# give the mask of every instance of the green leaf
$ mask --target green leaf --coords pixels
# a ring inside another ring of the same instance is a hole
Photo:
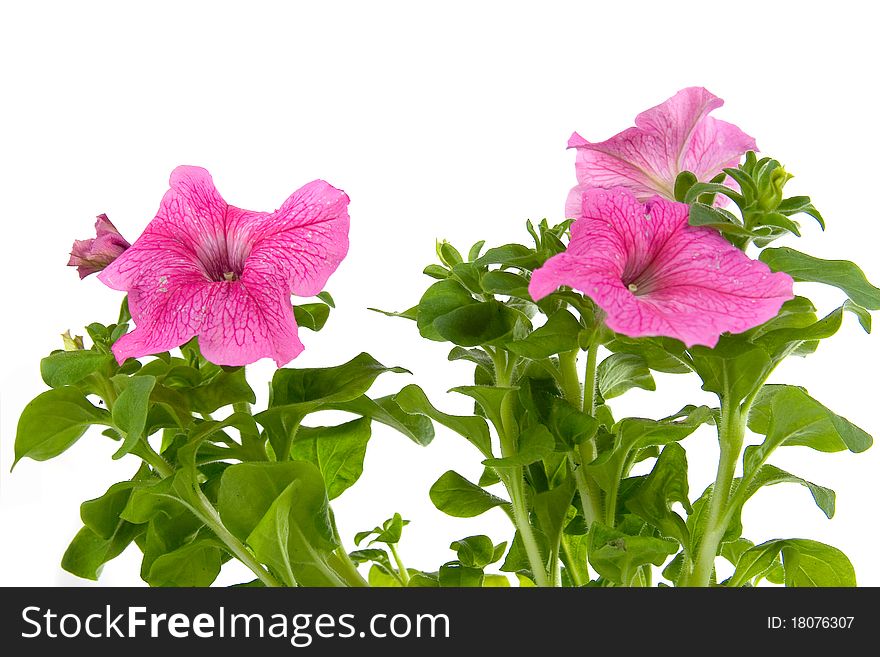
[[[234,368],[221,368],[208,379],[196,387],[183,391],[195,411],[202,413],[212,413],[222,407],[241,402],[256,403],[256,396],[246,379],[244,366]]]
[[[44,382],[52,388],[57,388],[78,383],[91,374],[102,369],[114,361],[113,355],[89,350],[78,350],[76,351],[62,351],[56,352],[42,359],[40,365],[41,376]]]
[[[811,202],[810,197],[806,196],[795,196],[783,200],[777,207],[778,212],[787,216],[803,213],[813,217],[819,224],[823,231],[826,227],[823,217]]]
[[[450,516],[467,518],[477,516],[496,506],[508,504],[508,502],[489,493],[480,487],[472,483],[457,473],[451,470],[446,472],[434,483],[429,492],[430,498],[436,508]]]
[[[679,412],[661,420],[654,420],[642,418],[627,418],[617,423],[612,430],[615,438],[612,450],[601,453],[598,458],[591,463],[584,466],[595,478],[602,489],[608,491],[614,489],[626,475],[626,466],[632,455],[642,449],[654,446],[664,445],[681,440],[695,431],[698,427],[712,419],[710,408],[703,406],[686,406]]]
[[[449,278],[450,273],[448,269],[442,265],[430,264],[423,269],[423,274],[438,280],[443,280]]]
[[[228,467],[222,475],[218,497],[218,509],[224,525],[235,535],[246,540],[260,560],[281,576],[289,586],[296,582],[305,586],[337,585],[339,580],[326,563],[327,556],[337,547],[329,514],[328,500],[321,472],[313,465],[302,460],[277,463],[243,463]]]
[[[437,253],[443,263],[450,267],[463,262],[463,258],[456,248],[448,242],[444,240],[437,243]]]
[[[668,557],[676,553],[679,547],[675,541],[647,536],[631,536],[598,522],[593,522],[590,531],[591,543],[589,553],[590,563],[601,576],[624,586],[629,586],[639,567],[647,564],[662,565]]]
[[[294,314],[297,325],[313,331],[320,331],[326,323],[330,312],[330,307],[323,303],[311,303],[293,306]]]
[[[495,270],[484,273],[480,283],[482,288],[486,293],[517,297],[523,298],[531,300],[528,290],[529,281],[522,275],[511,272],[500,270]]]
[[[489,355],[481,349],[467,349],[455,346],[448,355],[448,361],[465,360],[474,363],[480,367],[494,378],[494,365]]]
[[[478,303],[464,287],[457,280],[447,279],[435,283],[429,287],[423,295],[418,305],[417,320],[418,329],[422,337],[436,341],[446,341],[433,325],[436,319],[457,309]]]
[[[651,391],[656,390],[656,386],[647,363],[644,358],[636,354],[618,353],[610,356],[601,362],[598,367],[598,387],[603,399],[607,400],[620,395],[633,388],[640,388]]]
[[[371,587],[402,587],[401,581],[394,575],[386,571],[375,563],[371,568],[368,574],[368,582]]]
[[[805,487],[809,490],[816,504],[829,519],[833,517],[835,510],[836,495],[833,490],[813,483],[789,473],[770,464],[764,464],[754,474],[750,476],[745,498],[746,501],[761,487],[785,483],[795,483]]]
[[[330,293],[326,291],[322,291],[315,296],[331,308],[335,308],[335,302],[333,298]]]
[[[505,268],[511,267],[526,270],[531,270],[542,264],[538,255],[534,250],[519,244],[508,244],[503,246],[488,249],[483,255],[475,260],[474,264],[480,267],[492,265],[500,265]]]
[[[836,287],[845,292],[853,302],[870,310],[880,310],[880,289],[869,283],[861,269],[852,262],[841,260],[825,260],[816,258],[787,247],[763,249],[759,258],[775,271],[785,271],[797,281],[817,282]]]
[[[108,538],[101,537],[87,527],[83,527],[76,535],[66,550],[62,558],[61,565],[63,569],[79,577],[96,581],[100,575],[103,565],[117,556],[139,535],[144,531],[143,527],[120,521],[112,535]]]
[[[501,407],[507,397],[516,391],[516,388],[495,386],[491,385],[477,385],[473,386],[460,386],[450,389],[450,392],[454,392],[468,396],[475,400],[482,410],[485,415],[494,426],[498,427],[502,426]]]
[[[418,316],[418,306],[414,306],[402,312],[386,311],[375,308],[368,308],[368,310],[390,317],[398,317],[416,321]]]
[[[634,339],[616,333],[613,339],[603,345],[614,353],[622,353],[635,354],[642,358],[649,368],[655,371],[671,373],[686,373],[692,371],[686,361],[683,362],[684,352],[683,344],[670,339],[644,338]],[[680,354],[674,354],[666,349],[674,343],[678,345]]]
[[[579,321],[568,310],[562,309],[550,316],[545,324],[532,332],[524,339],[508,343],[507,348],[518,355],[532,359],[539,359],[548,357],[552,355],[578,349],[578,334],[582,328]]]
[[[856,578],[853,566],[845,554],[838,549],[814,540],[802,539],[787,539],[781,549],[786,587],[856,587]]]
[[[291,449],[291,458],[309,462],[318,467],[324,480],[329,499],[334,499],[356,482],[362,473],[367,444],[371,436],[371,419],[361,418],[340,425],[327,427],[300,427],[293,441]]]
[[[557,545],[561,537],[564,525],[569,512],[576,489],[576,484],[573,476],[567,476],[563,482],[554,488],[536,494],[533,499],[533,505],[540,530],[550,545]]]
[[[689,547],[689,534],[685,521],[671,509],[672,504],[677,502],[682,504],[686,511],[692,511],[688,496],[687,461],[685,449],[676,443],[670,443],[663,449],[650,474],[643,480],[634,493],[627,498],[625,504],[626,508],[657,528],[665,536],[675,538],[682,546]]]
[[[837,452],[847,449],[856,453],[867,450],[873,443],[871,436],[841,416],[835,414],[810,396],[801,388],[785,385],[765,385],[757,397],[748,419],[748,426],[752,431],[768,436],[760,446],[748,448],[744,463],[748,471],[755,470],[777,446],[803,445],[822,452]]]
[[[487,458],[492,458],[491,440],[487,423],[481,416],[457,416],[445,414],[434,407],[430,402],[422,389],[416,385],[412,384],[403,388],[393,399],[405,413],[424,415],[454,431],[468,440]]]
[[[114,377],[114,383],[125,385],[113,406],[112,413],[113,421],[117,428],[124,433],[123,445],[114,453],[113,458],[117,459],[130,452],[144,434],[150,403],[150,396],[156,383],[156,377],[148,375],[131,377]]]
[[[678,202],[685,202],[686,195],[689,189],[698,182],[698,178],[690,171],[682,171],[677,176],[674,185],[674,199]]]
[[[149,484],[138,477],[149,477],[149,469],[144,465],[132,481],[123,481],[112,485],[102,496],[82,503],[80,507],[80,515],[84,525],[102,538],[109,539],[116,533],[122,512],[126,508],[133,489]]]
[[[92,405],[81,391],[71,386],[64,386],[40,394],[25,407],[19,419],[15,441],[15,460],[13,467],[21,459],[26,457],[39,461],[47,460],[61,454],[74,444],[92,424],[110,425],[110,413]]]
[[[694,203],[690,205],[689,220],[689,225],[700,227],[710,227],[730,235],[749,237],[753,237],[755,233],[741,226],[734,216],[728,212],[702,203]]]
[[[410,414],[403,411],[394,399],[394,394],[373,400],[364,395],[349,401],[326,404],[324,408],[330,410],[339,410],[357,414],[388,426],[396,430],[420,445],[427,446],[433,439],[435,434],[432,422],[428,417],[418,414]]]
[[[556,447],[557,451],[567,451],[584,442],[593,438],[599,427],[599,421],[571,405],[567,400],[551,396],[549,417],[547,417],[546,424],[557,441]]]
[[[521,315],[498,301],[491,300],[486,302],[465,304],[433,319],[432,328],[441,338],[459,346],[470,347],[492,343],[511,334]]]
[[[765,349],[735,336],[722,336],[715,348],[711,349],[701,346],[697,346],[690,349],[695,369],[703,382],[703,389],[724,397],[728,404],[737,405],[754,392],[772,370],[773,362]]]
[[[838,549],[816,541],[805,539],[774,539],[751,548],[742,554],[734,574],[729,583],[730,586],[740,586],[757,576],[763,576],[773,569],[776,558],[781,551],[786,587],[856,587],[855,572],[849,559]]]
[[[221,551],[214,539],[198,538],[191,542],[157,557],[153,560],[146,579],[152,587],[206,587],[211,585],[219,574],[221,567]]]
[[[508,467],[525,466],[542,459],[555,449],[555,439],[546,426],[539,424],[531,427],[520,433],[517,440],[517,449],[516,453],[503,458],[493,458],[484,460],[483,465],[493,467]]]
[[[484,574],[483,577],[482,587],[487,588],[505,588],[510,587],[510,581],[506,576],[499,574]]]
[[[278,369],[273,377],[270,392],[270,408],[292,405],[304,405],[314,410],[325,404],[350,401],[359,397],[368,391],[377,377],[385,372],[410,373],[401,367],[386,367],[366,353],[362,353],[340,366],[321,368]]]
[[[763,577],[777,562],[781,549],[779,541],[774,540],[760,545],[751,547],[742,552],[735,564],[735,571],[726,584],[730,587],[740,587],[758,577]]]
[[[479,256],[482,249],[485,243],[485,240],[481,240],[473,244],[469,251],[468,256],[468,260],[472,261],[476,260]]]
[[[440,587],[481,587],[483,584],[483,573],[481,569],[477,568],[468,567],[456,561],[452,561],[441,566],[438,574]]]
[[[458,561],[465,567],[481,569],[498,560],[503,555],[503,551],[496,557],[496,552],[495,547],[492,541],[488,536],[482,535],[471,536],[453,542],[449,547],[457,553]]]

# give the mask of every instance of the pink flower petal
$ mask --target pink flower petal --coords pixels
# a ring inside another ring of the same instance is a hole
[[[254,244],[247,264],[265,263],[286,271],[291,291],[300,296],[312,296],[321,291],[327,280],[347,254],[348,246],[349,216],[347,210],[349,199],[345,193],[318,179],[304,186],[289,197],[278,211],[267,217],[253,234]]]
[[[691,170],[701,182],[711,179],[727,166],[735,166],[746,151],[756,149],[754,140],[731,124],[707,117],[708,113],[722,105],[723,101],[701,87],[691,87],[682,90],[663,103],[638,115],[636,125],[603,142],[590,143],[575,132],[569,141],[569,147],[577,148],[576,173],[580,186],[606,188],[621,186],[630,189],[639,200],[646,200],[657,194],[669,199],[674,199],[674,185],[677,175],[684,170]]]
[[[291,292],[308,296],[319,292],[347,252],[349,219],[347,211],[348,196],[323,181],[313,181],[298,191],[275,213],[246,211],[226,204],[215,188],[208,172],[197,167],[178,167],[171,175],[171,188],[164,196],[156,217],[130,249],[98,276],[109,287],[129,292],[129,308],[137,328],[117,341],[113,351],[119,361],[168,350],[198,335],[203,356],[221,365],[243,365],[269,356],[281,367],[302,351],[290,300]]]
[[[81,280],[89,275],[103,270],[126,250],[130,245],[110,221],[105,213],[97,216],[95,225],[96,237],[84,240],[75,240],[71,250],[68,266],[76,266]]]
[[[646,204],[640,204],[629,190],[617,188],[609,191],[593,189],[582,192],[580,210],[572,227],[572,237],[567,251],[554,257],[533,273],[529,290],[534,299],[540,299],[562,285],[570,286],[592,298],[606,314],[606,323],[611,329],[632,337],[665,336],[680,339],[688,346],[696,344],[714,346],[722,332],[743,332],[775,316],[784,302],[792,298],[792,279],[784,273],[774,273],[763,263],[751,259],[731,245],[712,229],[687,225],[688,206],[656,198]]]

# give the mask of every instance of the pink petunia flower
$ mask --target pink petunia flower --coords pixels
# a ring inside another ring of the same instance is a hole
[[[298,355],[304,348],[299,340],[290,295],[311,296],[319,293],[348,251],[348,195],[323,181],[315,180],[293,193],[277,211],[271,213],[242,210],[224,202],[206,169],[183,165],[172,172],[169,186],[157,214],[134,244],[99,275],[99,279],[113,289],[128,291],[129,309],[137,327],[114,343],[113,351],[118,361],[169,350],[198,335],[201,351],[207,360],[220,365],[245,365],[270,356],[280,367]]]
[[[569,246],[566,251],[554,256],[532,274],[529,291],[534,300],[541,299],[563,285],[572,287],[590,297],[605,313],[608,328],[631,337],[665,336],[679,339],[689,347],[697,344],[713,347],[723,332],[739,333],[775,317],[784,302],[793,298],[791,277],[784,273],[774,273],[763,263],[749,258],[710,228],[688,226],[688,206],[656,197],[643,205],[628,189],[616,188],[611,190],[592,189],[582,192]]]
[[[97,220],[95,224],[96,237],[84,240],[75,240],[71,250],[68,266],[76,266],[81,280],[89,275],[103,270],[126,250],[131,246],[127,240],[125,240],[105,214],[97,215]]]
[[[674,201],[674,182],[681,171],[691,171],[701,183],[710,180],[725,168],[737,166],[743,154],[757,148],[754,140],[734,125],[708,116],[710,112],[723,105],[723,101],[702,87],[690,87],[680,91],[660,105],[644,111],[636,117],[635,125],[603,142],[590,143],[575,132],[569,140],[568,147],[577,149],[576,173],[579,184],[572,191],[566,205],[566,217],[574,218],[582,191],[591,188],[627,187],[642,201],[658,195]]]

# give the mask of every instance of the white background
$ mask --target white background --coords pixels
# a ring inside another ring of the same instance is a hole
[[[0,583],[8,585],[84,584],[59,569],[60,556],[79,526],[78,505],[134,471],[133,456],[112,462],[113,443],[91,432],[59,459],[44,463],[25,460],[9,475],[17,417],[26,402],[44,389],[38,370],[39,359],[60,344],[59,332],[114,319],[121,295],[64,267],[72,239],[89,237],[95,215],[105,211],[131,242],[154,215],[172,169],[182,163],[208,167],[223,197],[239,207],[272,211],[298,186],[320,176],[351,196],[351,253],[327,286],[339,303],[324,332],[300,332],[307,349],[293,366],[340,364],[361,351],[413,370],[414,378],[389,374],[376,388],[384,394],[414,380],[444,409],[466,413],[469,403],[444,391],[469,380],[470,366],[446,363],[447,346],[422,340],[411,323],[370,313],[367,306],[401,310],[413,304],[430,281],[419,273],[433,258],[434,238],[447,238],[463,250],[480,238],[496,244],[526,240],[525,218],[561,220],[566,192],[574,182],[574,154],[564,149],[572,130],[599,141],[629,126],[636,114],[689,85],[702,85],[728,101],[715,115],[739,125],[797,176],[787,190],[811,195],[829,222],[824,236],[808,218],[798,247],[819,256],[853,259],[880,282],[876,189],[878,40],[870,3],[749,2],[609,3],[380,2],[246,3],[5,2],[0,19],[0,183],[3,187],[2,455],[0,471]],[[445,517],[428,501],[428,487],[450,467],[474,479],[480,472],[478,454],[458,437],[441,428],[433,445],[424,449],[379,426],[368,449],[364,477],[333,504],[345,540],[398,511],[411,521],[400,549],[408,565],[432,570],[451,557],[449,541],[483,531],[502,541],[512,534],[499,510],[469,521]],[[771,459],[775,464],[838,491],[838,514],[828,522],[801,487],[784,485],[762,490],[746,508],[746,535],[757,542],[776,537],[809,537],[839,546],[853,559],[861,585],[880,585],[876,548],[879,448],[866,453],[825,455],[802,448],[783,448]],[[804,385],[818,399],[874,434],[880,434],[876,386],[880,336],[866,336],[849,317],[844,328],[811,358],[781,367],[773,380]],[[658,377],[658,393],[635,391],[614,402],[617,413],[660,417],[690,402],[712,402],[693,377]],[[718,445],[708,427],[687,440],[693,498],[713,479]],[[136,549],[105,567],[103,585],[140,584]],[[826,312],[841,301],[840,293],[804,288]],[[252,367],[252,383],[263,397],[271,365]],[[220,583],[245,580],[242,570],[228,569]]]

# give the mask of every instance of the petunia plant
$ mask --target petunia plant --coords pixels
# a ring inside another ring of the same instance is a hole
[[[474,380],[452,390],[476,400],[474,416],[452,417],[436,409],[417,386],[406,386],[396,398],[403,410],[422,413],[460,433],[475,446],[485,471],[476,483],[451,470],[436,480],[429,493],[436,507],[452,516],[472,517],[499,505],[509,514],[515,533],[500,569],[538,586],[650,586],[661,573],[663,586],[753,586],[763,580],[793,586],[855,586],[853,566],[839,549],[805,538],[780,537],[754,546],[740,522],[743,507],[760,487],[790,482],[805,487],[826,517],[834,514],[835,492],[771,465],[776,448],[801,445],[820,452],[865,451],[872,437],[792,384],[767,382],[776,367],[788,356],[807,356],[838,331],[847,311],[870,333],[870,310],[880,309],[880,292],[851,261],[817,259],[788,247],[766,248],[780,236],[800,236],[799,217],[812,216],[824,230],[824,220],[807,196],[785,197],[784,186],[791,177],[775,159],[757,157],[755,142],[737,127],[706,115],[722,101],[702,88],[689,88],[638,116],[635,127],[596,145],[575,134],[577,186],[569,193],[564,223],[526,224],[534,244],[508,244],[484,250],[478,241],[465,257],[449,243],[438,244],[439,264],[428,265],[424,273],[435,279],[415,307],[394,315],[415,321],[422,337],[452,344],[449,359],[473,362]],[[652,372],[686,374],[718,399],[714,407],[671,401],[667,418],[616,417],[612,400],[634,388],[657,389]],[[683,440],[703,425],[713,426],[720,456],[713,484],[693,495]],[[795,281],[819,282],[839,288],[848,298],[821,318],[811,300],[797,294]],[[715,567],[719,557],[732,563],[733,574],[720,582]],[[500,483],[504,493],[487,490]]]
[[[295,368],[288,365],[304,348],[298,329],[321,330],[335,302],[323,288],[348,251],[348,196],[322,180],[306,184],[272,213],[243,210],[225,203],[205,169],[177,167],[157,214],[137,240],[130,244],[104,215],[98,216],[95,239],[75,241],[69,264],[125,295],[116,323],[87,325],[88,338],[64,334],[62,349],[42,359],[41,374],[48,387],[22,411],[15,443],[16,461],[57,458],[95,426],[116,445],[114,457],[136,462],[131,476],[81,506],[83,526],[68,548],[61,565],[78,576],[96,579],[103,565],[133,544],[143,554],[141,577],[152,586],[210,586],[226,561],[237,560],[253,573],[247,586],[542,586],[754,586],[764,581],[789,586],[855,586],[854,568],[841,550],[808,538],[782,536],[754,545],[742,523],[742,509],[763,486],[787,483],[804,487],[825,517],[835,512],[835,492],[772,465],[775,449],[800,445],[818,452],[865,451],[873,438],[794,383],[770,378],[785,358],[809,356],[840,329],[847,313],[870,333],[871,311],[880,309],[880,292],[851,261],[824,260],[774,242],[800,236],[804,217],[824,231],[825,220],[807,196],[786,196],[790,175],[777,160],[758,155],[755,141],[737,127],[708,115],[723,102],[703,88],[688,88],[636,117],[636,125],[601,143],[573,135],[576,180],[559,222],[527,222],[528,242],[491,246],[480,240],[464,254],[444,240],[424,272],[433,280],[416,305],[402,312],[379,312],[413,321],[422,338],[451,345],[449,360],[470,363],[474,374],[450,391],[473,401],[472,415],[450,415],[415,382],[386,397],[369,392],[379,375],[408,371],[381,364],[365,352],[330,368]],[[374,421],[388,426],[422,446],[432,442],[435,423],[468,440],[483,474],[475,482],[450,469],[423,492],[438,509],[454,517],[473,518],[497,507],[511,519],[510,535],[498,543],[484,533],[451,540],[448,562],[407,568],[398,549],[410,521],[395,513],[380,525],[339,530],[330,503],[359,480]],[[613,400],[636,388],[661,394],[668,413],[662,418],[622,417]],[[707,405],[657,392],[656,372],[683,375],[715,400]],[[719,455],[715,472],[689,472],[685,437],[716,441]],[[267,357],[277,364],[266,405],[259,407],[245,367]],[[803,281],[833,286],[843,294],[841,305],[821,313],[797,286]],[[328,410],[346,413],[349,421],[325,427],[312,414]]]
[[[143,554],[140,576],[152,586],[207,586],[215,580],[223,563],[235,558],[253,572],[253,585],[363,586],[367,584],[343,546],[329,503],[359,479],[373,421],[387,424],[419,444],[430,443],[434,429],[426,418],[406,415],[391,398],[367,396],[377,376],[407,370],[383,365],[364,352],[333,368],[281,368],[303,350],[298,327],[321,330],[335,302],[322,288],[348,251],[348,196],[323,181],[311,182],[294,193],[275,213],[249,212],[225,203],[204,168],[178,167],[156,216],[130,246],[103,214],[98,218],[96,239],[75,242],[69,265],[78,267],[81,278],[93,273],[108,287],[127,292],[117,323],[87,325],[89,340],[65,335],[64,348],[45,357],[40,372],[49,389],[36,397],[22,411],[15,443],[15,459],[47,460],[63,454],[93,426],[118,445],[113,458],[130,455],[140,460],[130,479],[113,484],[105,493],[81,505],[82,527],[65,552],[61,566],[79,576],[96,580],[103,565],[134,543]],[[266,356],[280,366],[272,378],[267,408],[259,410],[244,366]],[[309,422],[312,414],[326,410],[343,411],[353,419],[333,427]],[[292,305],[291,294],[315,300]]]

